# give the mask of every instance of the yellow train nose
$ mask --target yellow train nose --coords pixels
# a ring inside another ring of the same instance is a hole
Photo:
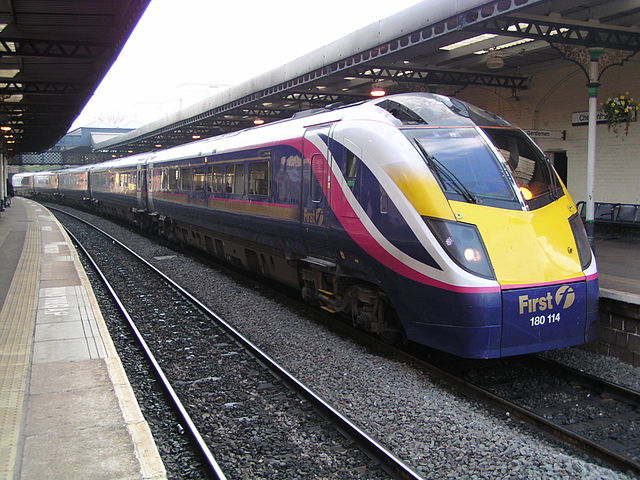
[[[575,279],[583,275],[577,248],[568,219],[576,210],[569,197],[565,196],[552,203],[533,211],[510,210],[493,208],[475,204],[451,201],[451,206],[458,220],[476,225],[481,235],[493,267],[498,282],[503,285],[511,285],[554,282]]]

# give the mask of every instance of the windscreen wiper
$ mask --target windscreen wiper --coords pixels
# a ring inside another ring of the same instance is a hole
[[[550,179],[550,190],[551,198],[555,200],[556,199],[560,198],[560,195],[558,193],[559,185],[557,181],[557,177],[554,169],[549,158],[545,154],[544,158],[547,168]]]
[[[468,190],[455,174],[433,156],[428,153],[419,141],[418,139],[413,139],[418,149],[422,154],[431,170],[438,178],[440,182],[444,187],[447,183],[452,186],[457,193],[463,196],[467,202],[476,204],[479,203],[477,198]]]

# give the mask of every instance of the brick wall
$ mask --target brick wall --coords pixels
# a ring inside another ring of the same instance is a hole
[[[607,298],[600,298],[599,338],[586,348],[592,351],[616,357],[625,362],[640,367],[640,305],[633,304]]]

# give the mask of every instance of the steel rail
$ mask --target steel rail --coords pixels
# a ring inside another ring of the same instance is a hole
[[[146,265],[178,292],[188,299],[214,321],[251,354],[288,385],[299,393],[326,417],[330,419],[342,433],[353,441],[372,458],[379,462],[383,469],[397,479],[402,480],[423,480],[425,479],[390,451],[339,412],[318,394],[305,385],[232,326],[176,282],[130,248],[98,227],[83,219],[65,211],[54,207],[46,206],[52,210],[60,212],[73,218],[89,226],[102,234]]]
[[[205,461],[206,466],[214,476],[215,480],[227,480],[227,479],[185,408],[141,334],[119,297],[95,261],[79,240],[65,227],[68,234],[77,246],[81,249],[83,253],[92,265],[120,311],[127,321],[138,343],[161,382],[163,388],[181,417],[187,427],[185,431],[188,431]],[[57,209],[54,210],[67,214],[67,213]]]
[[[542,365],[549,369],[553,369],[555,373],[567,379],[572,379],[579,378],[581,383],[595,390],[607,393],[615,397],[624,401],[633,403],[640,407],[640,392],[611,382],[588,373],[547,358],[538,355],[533,358]]]
[[[456,388],[477,399],[492,404],[525,422],[554,436],[559,439],[584,451],[612,467],[622,471],[629,472],[635,475],[640,475],[640,463],[632,458],[615,451],[565,427],[547,419],[531,410],[521,406],[482,387],[466,380],[455,374],[443,368],[401,350],[397,350],[393,353],[406,360],[416,363],[429,372],[435,375]],[[621,397],[627,399],[632,395],[638,396],[637,392],[608,383],[609,385],[617,387]]]
[[[464,394],[477,400],[496,407],[507,412],[512,416],[570,445],[587,453],[614,468],[640,477],[640,462],[597,443],[584,436],[555,423],[528,409],[495,394],[485,388],[468,381],[442,367],[421,358],[419,353],[412,353],[383,342],[361,330],[352,327],[346,324],[332,324],[336,328],[372,348],[387,355],[391,355],[398,360],[413,364]],[[637,402],[640,392],[635,391],[597,378],[566,366],[566,376],[570,370],[574,370],[586,381],[591,377],[591,382],[596,382],[604,389],[619,398],[631,402]]]

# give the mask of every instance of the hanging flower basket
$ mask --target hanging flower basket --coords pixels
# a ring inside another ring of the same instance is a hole
[[[607,117],[608,129],[613,131],[616,135],[619,135],[619,129],[622,124],[624,124],[624,131],[625,135],[628,135],[629,124],[635,118],[637,110],[640,108],[628,92],[612,97],[608,98],[606,102],[602,104],[602,109]]]

